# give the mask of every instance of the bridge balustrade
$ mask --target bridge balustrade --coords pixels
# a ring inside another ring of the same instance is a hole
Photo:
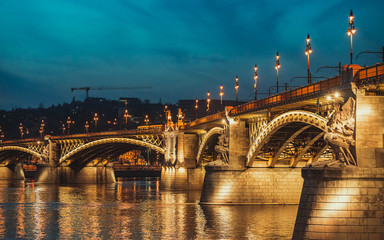
[[[378,76],[384,74],[384,63],[380,63],[382,64],[377,64],[373,66],[364,67],[358,71],[358,80],[360,83],[364,83],[364,81],[370,78]]]
[[[190,128],[197,125],[204,124],[206,123],[215,121],[223,118],[224,116],[225,118],[225,112],[220,112],[218,113],[201,118],[194,121],[185,125],[185,128]]]
[[[341,82],[341,76],[337,76],[332,78],[331,78],[299,88],[282,93],[262,99],[251,102],[235,107],[230,111],[230,115],[239,115],[239,114],[251,111],[256,110],[264,106],[292,100],[301,97],[311,94],[313,94],[339,86]]]

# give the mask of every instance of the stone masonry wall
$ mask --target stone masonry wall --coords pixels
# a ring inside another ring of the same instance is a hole
[[[297,168],[250,168],[246,170],[234,170],[217,167],[206,167],[206,174],[203,187],[201,199],[201,204],[298,204],[303,184],[303,180],[301,176],[301,169]]]
[[[244,166],[246,161],[245,161],[247,153],[248,153],[249,149],[249,137],[247,136],[248,132],[248,128],[246,128],[246,126],[245,121],[240,121],[239,119],[239,121],[231,124],[229,128],[230,128],[230,132],[229,145],[229,159],[230,165],[239,166]]]
[[[346,168],[303,168],[304,183],[298,212],[293,237],[293,239],[384,239],[384,169],[374,168],[365,168],[350,167]]]
[[[382,107],[384,104],[384,96],[364,96],[363,93],[358,93],[356,103],[356,151],[358,166],[363,167],[384,167],[384,142],[383,144],[384,136],[384,108]]]

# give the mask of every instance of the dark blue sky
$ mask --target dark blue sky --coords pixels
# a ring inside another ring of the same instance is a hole
[[[9,109],[13,107],[37,107],[40,102],[46,106],[69,101],[74,97],[82,100],[85,96],[84,92],[71,92],[70,87],[110,87],[151,86],[153,89],[114,91],[92,91],[90,96],[116,99],[120,97],[137,97],[155,102],[175,102],[179,99],[205,98],[208,90],[217,98],[220,84],[224,85],[224,99],[235,99],[234,80],[237,74],[240,80],[239,99],[249,99],[253,89],[253,67],[255,63],[259,65],[259,92],[264,92],[276,82],[275,61],[276,50],[280,52],[281,59],[280,80],[281,84],[296,76],[306,76],[305,40],[307,33],[311,34],[313,53],[311,57],[311,67],[313,75],[332,76],[338,73],[333,70],[326,70],[316,74],[315,69],[326,65],[336,66],[338,62],[349,63],[349,39],[346,33],[350,8],[354,11],[357,33],[354,37],[354,53],[367,50],[379,51],[384,44],[384,1],[330,0],[315,1],[227,0],[206,0],[182,1],[168,0],[112,1],[90,0],[28,0],[18,1],[0,0],[0,109]],[[380,55],[362,55],[356,62],[362,65],[369,65],[380,61]],[[305,85],[305,80],[297,79],[296,85]]]

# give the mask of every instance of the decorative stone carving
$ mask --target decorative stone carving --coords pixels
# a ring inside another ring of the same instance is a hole
[[[218,138],[218,145],[215,146],[215,151],[219,153],[223,162],[227,164],[229,163],[229,137],[227,133],[227,127],[226,127],[223,132]]]
[[[355,101],[353,98],[349,98],[347,102],[341,108],[337,105],[335,111],[328,123],[328,133],[324,134],[324,138],[332,148],[335,154],[335,160],[339,161],[346,165],[357,165],[355,158],[355,124],[356,112]]]

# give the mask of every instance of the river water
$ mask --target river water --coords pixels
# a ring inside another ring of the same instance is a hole
[[[198,205],[200,192],[193,192],[160,190],[160,178],[132,178],[119,181],[115,184],[93,185],[60,185],[36,184],[30,181],[0,181],[0,239],[291,239],[298,206],[294,205]]]

